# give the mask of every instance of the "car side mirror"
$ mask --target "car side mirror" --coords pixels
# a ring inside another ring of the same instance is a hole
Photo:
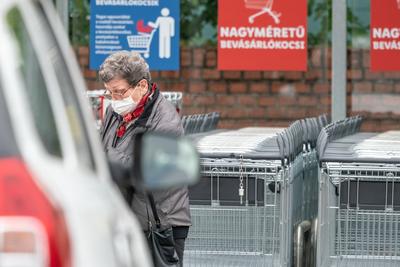
[[[164,189],[168,188],[195,184],[199,179],[200,168],[198,152],[190,140],[184,137],[175,137],[159,134],[161,133],[145,133],[136,136],[135,141],[134,159],[135,159],[133,172],[135,179],[139,179],[142,186],[146,189],[153,190]]]

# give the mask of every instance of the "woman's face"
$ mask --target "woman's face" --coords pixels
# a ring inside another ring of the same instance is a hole
[[[147,81],[144,79],[140,80],[137,84],[133,86],[128,84],[127,80],[123,79],[116,78],[109,81],[110,82],[104,84],[106,89],[108,92],[107,93],[111,94],[111,98],[114,100],[121,100],[130,96],[134,102],[139,102],[143,96],[147,92],[148,86]]]

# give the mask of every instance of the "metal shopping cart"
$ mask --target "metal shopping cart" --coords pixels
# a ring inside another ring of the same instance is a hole
[[[290,193],[287,195],[292,196],[292,204],[293,208],[292,219],[293,231],[290,233],[294,239],[290,240],[293,247],[293,266],[297,267],[302,266],[315,266],[316,235],[318,208],[318,198],[319,188],[318,177],[319,179],[317,153],[316,149],[318,136],[321,130],[329,121],[327,115],[322,115],[317,118],[307,118],[300,121],[303,129],[303,150],[302,154],[303,170],[303,175],[293,180],[290,186]]]
[[[311,167],[316,168],[315,160],[313,165],[303,159],[303,148],[315,132],[313,141],[315,145],[317,135],[316,124],[309,124],[309,131],[305,131],[305,123],[298,121],[286,129],[276,128],[247,128],[236,130],[217,130],[210,133],[199,133],[191,136],[200,151],[202,176],[200,183],[190,189],[191,210],[193,223],[186,245],[184,266],[291,266],[293,257],[293,230],[307,217],[304,213],[303,200],[308,198],[304,181]],[[318,178],[316,173],[314,181]]]
[[[352,118],[329,125],[322,131],[318,140],[318,151],[321,169],[320,174],[320,190],[319,197],[317,266],[400,266],[400,131],[391,131],[380,134],[376,133],[363,133],[358,131],[361,122],[360,118]]]
[[[198,114],[186,115],[182,117],[182,121],[184,129],[186,135],[211,131],[216,129],[219,121],[220,116],[219,112],[210,112],[212,113],[202,114]]]
[[[249,21],[250,23],[254,23],[255,18],[264,14],[267,14],[272,17],[275,23],[278,24],[280,23],[280,18],[281,14],[277,12],[272,10],[273,2],[275,0],[244,0],[245,6],[246,8],[260,10],[260,11],[254,14],[249,17]]]
[[[183,99],[183,93],[181,92],[163,92],[163,96],[174,105],[178,113],[182,113]]]
[[[199,134],[194,137],[201,156],[202,179],[200,183],[190,190],[192,221],[193,225],[186,243],[185,256],[185,266],[267,266],[271,264],[276,265],[282,260],[280,254],[284,246],[282,240],[282,228],[281,211],[285,201],[281,201],[283,193],[278,189],[283,181],[283,169],[275,132],[260,134],[246,134],[238,130],[236,131],[218,131],[209,135],[203,135]],[[253,158],[247,154],[257,151],[257,147],[261,150],[270,150],[269,159],[259,151],[260,158]],[[272,192],[268,187],[271,182],[277,192]],[[238,194],[242,190],[242,199]]]
[[[127,36],[128,46],[130,47],[131,51],[135,51],[143,54],[146,59],[150,56],[150,48],[151,44],[155,31],[155,29],[148,33],[140,33],[136,35],[131,35]]]
[[[99,130],[103,120],[105,109],[104,111],[105,104],[103,103],[107,100],[103,97],[104,93],[104,90],[91,90],[93,91],[88,91],[87,90],[86,95],[89,100],[90,105],[92,109],[96,124],[97,130],[98,128]]]

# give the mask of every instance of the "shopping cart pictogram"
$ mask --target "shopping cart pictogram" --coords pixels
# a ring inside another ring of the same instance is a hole
[[[248,9],[255,9],[260,10],[260,11],[254,14],[249,17],[249,23],[254,23],[255,18],[264,14],[267,14],[272,17],[275,23],[278,24],[280,23],[280,19],[281,13],[272,10],[273,2],[275,0],[244,0],[245,6]]]
[[[136,35],[131,35],[127,36],[128,46],[130,47],[131,51],[133,51],[144,54],[144,58],[148,58],[150,54],[150,50],[151,42],[153,38],[155,31],[156,30],[153,30],[149,33],[140,33]]]

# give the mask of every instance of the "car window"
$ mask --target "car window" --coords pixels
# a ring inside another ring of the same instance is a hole
[[[40,3],[36,2],[35,8],[39,15],[38,17],[40,21],[40,27],[46,35],[47,45],[46,50],[50,59],[50,63],[55,71],[56,77],[60,87],[64,103],[64,107],[67,115],[70,127],[79,159],[79,162],[92,169],[95,169],[95,165],[94,158],[90,144],[89,139],[82,117],[82,111],[79,104],[73,82],[68,68],[65,61],[61,50],[54,35],[46,15]]]
[[[39,62],[34,50],[33,45],[23,20],[20,11],[16,8],[12,8],[7,14],[6,18],[9,29],[14,34],[16,43],[18,44],[19,52],[19,66],[24,85],[29,102],[29,107],[40,138],[46,150],[53,156],[62,157],[61,147],[58,133],[53,113],[51,106],[47,89],[41,70],[39,67]],[[7,90],[12,90],[12,88],[7,88]],[[18,103],[13,103],[14,105],[18,105]]]
[[[1,75],[0,78],[0,126],[1,124],[0,131],[0,158],[5,157],[14,156],[18,154],[18,151],[16,143],[14,138],[13,129],[12,131],[10,120],[3,93],[3,89]],[[1,59],[0,57],[0,61],[1,63]]]

